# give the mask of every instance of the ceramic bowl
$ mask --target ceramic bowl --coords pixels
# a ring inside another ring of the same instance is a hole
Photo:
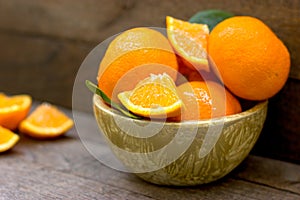
[[[161,185],[185,186],[202,184],[211,182],[221,178],[226,175],[241,163],[249,153],[260,135],[267,113],[267,101],[259,102],[239,114],[209,120],[176,122],[171,122],[148,120],[138,120],[123,116],[116,111],[105,104],[96,94],[93,99],[94,113],[99,127],[106,138],[111,149],[116,156],[130,172],[149,182]]]

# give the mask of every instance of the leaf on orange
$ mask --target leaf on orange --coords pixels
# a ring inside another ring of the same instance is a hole
[[[167,32],[168,38],[173,47],[178,54],[182,57],[184,62],[186,63],[188,67],[193,68],[197,68],[195,69],[209,71],[209,68],[207,54],[207,47],[209,32],[209,27],[205,24],[189,23],[191,22],[176,19],[167,15],[166,20]]]
[[[21,122],[19,128],[20,132],[24,133],[32,137],[37,138],[45,139],[50,138],[54,138],[60,136],[70,129],[73,125],[74,124],[72,119],[71,119],[56,107],[52,105],[47,103],[43,103],[36,108],[26,119]]]

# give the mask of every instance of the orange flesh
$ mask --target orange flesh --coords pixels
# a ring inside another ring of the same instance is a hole
[[[166,20],[168,37],[172,45],[176,52],[180,55],[182,60],[189,68],[194,69],[194,68],[209,71],[207,55],[207,50],[209,31],[207,24],[201,24],[191,23],[171,17],[167,16]]]
[[[58,127],[62,124],[66,122],[69,119],[54,107],[50,107],[50,106],[46,104],[37,108],[35,112],[30,115],[30,117],[28,117],[27,121],[34,125],[41,127]]]
[[[143,106],[141,107],[148,108],[161,106],[159,107],[165,107],[174,104],[177,100],[178,102],[178,98],[174,93],[174,92],[167,88],[159,84],[146,84],[136,89],[132,95],[131,94],[130,100],[133,104]]]
[[[13,136],[13,132],[12,134],[8,129],[6,129],[0,126],[0,144],[3,144],[10,140]]]

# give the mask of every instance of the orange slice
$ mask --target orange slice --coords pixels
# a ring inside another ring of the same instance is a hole
[[[7,96],[2,93],[0,93],[0,125],[11,130],[15,130],[18,126],[18,125],[27,115],[31,106],[32,101],[30,96],[28,95],[23,95]]]
[[[8,129],[4,128],[5,127],[0,126],[0,152],[3,152],[8,150],[15,146],[15,145],[19,140],[19,136]]]
[[[36,108],[26,119],[21,122],[19,128],[20,132],[24,133],[32,137],[37,138],[45,139],[50,138],[54,138],[60,136],[70,129],[73,125],[73,120],[72,120],[57,108],[56,107],[52,105],[47,103],[43,103]]]
[[[167,15],[166,20],[167,32],[168,38],[173,47],[178,54],[182,57],[185,64],[189,67],[193,69],[209,71],[209,68],[207,54],[207,46],[209,33],[209,29],[206,24],[202,24],[192,23],[174,18]]]
[[[175,84],[171,77],[165,73],[157,75],[152,74],[147,78],[138,83],[135,88],[131,91],[126,91],[118,94],[118,97],[122,104],[130,111],[138,115],[146,117],[160,118],[171,117],[179,115],[181,110],[182,102],[178,95]]]

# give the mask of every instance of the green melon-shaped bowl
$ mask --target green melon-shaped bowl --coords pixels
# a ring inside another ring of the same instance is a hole
[[[260,135],[267,113],[267,101],[259,102],[250,108],[241,113],[211,120],[192,121],[180,122],[169,122],[142,120],[138,120],[126,117],[120,114],[102,102],[101,98],[95,95],[93,101],[95,118],[111,149],[116,156],[128,169],[132,173],[149,182],[161,185],[169,185],[182,186],[195,185],[207,183],[217,180],[226,175],[242,162],[249,153]]]

